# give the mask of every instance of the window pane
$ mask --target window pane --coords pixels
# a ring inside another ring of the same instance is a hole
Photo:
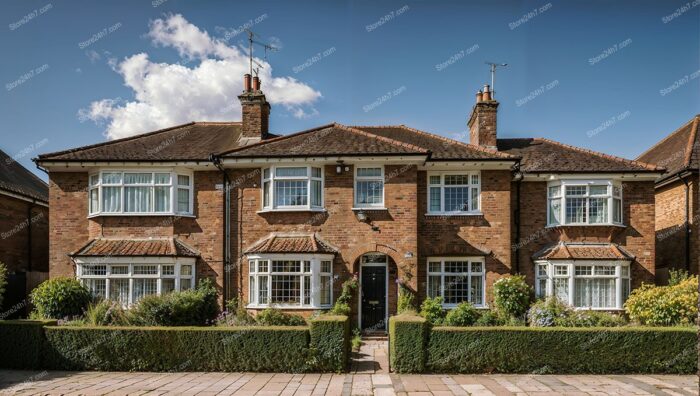
[[[190,186],[190,177],[187,175],[178,175],[177,180],[178,178],[178,185],[183,186]]]
[[[254,260],[250,260],[249,263],[249,272],[252,273],[256,272],[255,266],[256,262]]]
[[[546,291],[547,279],[545,278],[541,278],[537,280],[538,284],[538,288],[536,298],[542,298],[546,296]]]
[[[128,275],[129,273],[129,268],[127,265],[115,266],[117,265],[112,265],[110,270],[112,275]]]
[[[628,298],[630,294],[630,280],[628,279],[622,279],[621,283],[622,287],[622,299],[621,303],[624,304]]]
[[[608,223],[608,198],[591,198],[589,201],[589,207],[590,223]]]
[[[383,200],[383,181],[357,181],[356,186],[356,203],[363,205],[382,204]]]
[[[432,298],[443,295],[442,294],[440,289],[441,283],[441,278],[438,274],[438,276],[429,276],[428,279],[428,296]]]
[[[604,308],[613,308],[616,306],[615,301],[615,278],[577,278],[575,281],[575,292],[574,306],[579,307]]]
[[[272,262],[272,272],[301,272],[301,261],[294,261],[290,260],[284,261],[278,261],[276,260]]]
[[[307,181],[287,180],[275,180],[275,202],[276,206],[307,206],[307,197],[308,193],[307,188]]]
[[[322,182],[319,180],[312,180],[311,183],[312,187],[311,194],[311,205],[317,207],[321,207],[322,205]]]
[[[84,265],[82,268],[82,275],[106,275],[106,265]]]
[[[321,261],[321,272],[324,273],[331,273],[332,271],[332,261]]]
[[[434,185],[439,185],[440,183],[440,176],[438,175],[433,175],[429,177],[429,184]]]
[[[175,275],[175,270],[174,265],[163,265],[161,269],[161,274],[164,275]]]
[[[105,184],[120,184],[121,182],[121,173],[119,172],[106,172],[102,173],[102,183]]]
[[[152,173],[124,173],[124,184],[150,184],[152,180]]]
[[[175,290],[175,280],[176,279],[172,278],[161,279],[161,294],[163,294],[171,292]]]
[[[471,184],[474,185],[478,185],[479,183],[479,174],[473,174],[471,177]]]
[[[83,283],[89,290],[93,297],[102,299],[106,298],[106,279],[83,279]]]
[[[317,178],[321,178],[322,176],[322,172],[321,168],[313,167],[312,168],[312,177]]]
[[[154,187],[155,195],[155,212],[170,212],[170,201],[171,203],[170,195],[171,187]]]
[[[269,168],[265,168],[263,171],[263,178],[265,179],[269,179],[270,177],[270,170]]]
[[[249,279],[249,293],[248,291],[249,297],[249,303],[254,305],[255,301],[256,292],[255,281],[255,276],[250,276]]]
[[[129,279],[110,279],[110,284],[109,299],[113,301],[117,301],[124,306],[128,305],[129,287]]]
[[[444,272],[449,273],[467,273],[469,268],[469,262],[465,261],[445,261],[444,265],[445,267]]]
[[[381,177],[382,172],[382,168],[358,168],[357,171],[357,176],[360,177]]]
[[[593,271],[592,266],[575,266],[575,275],[578,276],[592,275]]]
[[[439,262],[429,262],[428,267],[428,271],[433,273],[437,273],[441,272],[441,263]]]
[[[587,187],[585,186],[566,186],[566,195],[569,196],[585,196],[586,194]]]
[[[475,305],[483,305],[483,279],[481,275],[471,277],[471,282],[470,301]]]
[[[300,304],[301,290],[300,279],[301,277],[297,275],[272,275],[271,304],[289,304],[296,305]]]
[[[548,197],[552,198],[556,198],[561,196],[561,187],[559,186],[553,186],[548,188]]]
[[[479,262],[472,262],[471,265],[471,272],[474,273],[479,273],[483,271],[483,263]]]
[[[158,266],[156,265],[134,265],[133,269],[133,273],[137,275],[157,275],[158,273]]]
[[[121,187],[102,187],[102,212],[119,212],[121,209]]]
[[[269,291],[268,284],[268,276],[259,276],[258,279],[258,303],[261,304],[267,304],[268,302],[268,295]]]
[[[311,277],[309,276],[305,276],[303,277],[304,285],[304,293],[303,304],[306,305],[310,305],[311,303]]]
[[[549,199],[549,219],[548,223],[556,225],[560,224],[561,218],[561,198],[557,199]]]
[[[566,223],[586,223],[586,198],[567,198],[566,203]]]
[[[267,181],[263,183],[263,207],[269,207],[270,205],[270,183],[271,182]]]
[[[136,303],[145,296],[157,294],[157,279],[153,278],[154,279],[133,279],[133,302]]]
[[[615,275],[615,266],[608,266],[598,265],[594,267],[594,274],[597,275]]]
[[[473,187],[470,189],[471,193],[471,210],[475,211],[479,210],[479,189]]]
[[[547,276],[547,265],[545,264],[541,264],[537,266],[538,273],[537,274],[538,276],[545,277]]]
[[[441,210],[441,188],[439,187],[430,187],[430,205],[429,210],[437,212]]]
[[[621,195],[621,188],[617,186],[613,186],[613,196],[618,197],[622,196]]]
[[[90,213],[95,213],[99,211],[99,192],[97,188],[93,188],[95,189],[90,190],[90,203],[89,207]]]
[[[137,212],[141,213],[150,211],[151,205],[151,199],[152,187],[124,187],[125,201],[125,212]]]
[[[276,169],[276,176],[281,177],[307,177],[307,167],[280,167]]]
[[[89,180],[90,186],[94,186],[98,184],[99,180],[99,176],[97,175],[90,175]]]
[[[449,212],[462,211],[469,211],[469,187],[444,187],[445,195],[445,211]]]
[[[331,305],[331,276],[320,276],[320,305]]]
[[[560,300],[566,303],[570,302],[569,301],[569,278],[554,278],[553,281],[554,291],[554,295]]]
[[[170,184],[170,173],[155,173],[155,183],[158,184]]]
[[[624,277],[629,277],[629,267],[627,266],[621,266],[621,276]]]
[[[621,200],[619,199],[613,199],[613,221],[617,223],[620,223],[622,218],[622,213]]]
[[[190,209],[189,189],[186,189],[178,188],[178,212],[181,213],[189,213]]]
[[[192,289],[192,279],[181,279],[180,282],[180,290],[182,291]]]
[[[566,265],[555,265],[554,268],[554,275],[557,276],[568,276],[569,272],[569,267]]]
[[[444,293],[444,302],[447,304],[457,304],[464,301],[468,301],[468,277],[463,275],[457,276],[445,276]]]
[[[268,272],[268,261],[264,260],[266,261],[259,261],[258,264],[258,272]]]
[[[445,175],[444,178],[445,182],[443,183],[446,185],[468,185],[469,183],[469,175]]]
[[[311,262],[309,261],[304,261],[304,270],[303,272],[307,273],[311,272]]]
[[[607,186],[594,185],[590,186],[590,195],[607,195],[608,193],[608,186]]]

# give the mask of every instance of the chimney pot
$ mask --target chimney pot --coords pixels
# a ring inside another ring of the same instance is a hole
[[[249,74],[245,74],[244,77],[244,92],[249,92],[251,89],[251,75]]]
[[[483,92],[479,90],[476,94],[476,102],[478,103],[482,101],[483,101]]]
[[[486,84],[485,86],[484,84],[483,95],[483,101],[490,101],[491,99],[491,93],[490,88],[488,84]]]
[[[258,76],[254,76],[256,77],[253,77],[253,91],[260,91],[260,80]]]

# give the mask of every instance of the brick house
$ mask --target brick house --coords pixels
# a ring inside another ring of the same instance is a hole
[[[0,319],[20,317],[26,313],[28,293],[39,283],[48,278],[49,237],[48,232],[49,213],[48,206],[48,188],[47,184],[0,149],[0,262],[4,263],[8,270],[8,282],[0,311]]]
[[[668,270],[672,268],[683,269],[695,274],[699,274],[698,250],[700,241],[697,240],[699,208],[696,200],[699,194],[698,185],[699,180],[698,171],[700,164],[698,157],[700,146],[698,131],[700,127],[700,114],[692,119],[639,156],[638,160],[658,164],[666,168],[666,172],[657,179],[655,184],[656,198],[656,225],[657,253],[656,257],[657,279],[658,283],[666,283],[668,276]]]
[[[360,296],[353,306],[354,318],[364,330],[385,330],[387,316],[396,311],[399,281],[415,292],[419,300],[427,296],[443,296],[446,308],[467,300],[479,307],[488,307],[495,281],[506,274],[523,273],[541,296],[555,294],[577,306],[609,310],[620,309],[630,289],[654,279],[654,181],[664,169],[541,139],[497,139],[497,102],[487,89],[479,93],[468,122],[471,143],[467,144],[405,126],[350,126],[333,123],[282,137],[268,131],[269,105],[257,79],[245,76],[241,123],[196,122],[119,140],[39,156],[36,162],[50,173],[51,275],[76,275],[98,295],[130,304],[147,294],[191,288],[196,278],[214,277],[224,300],[237,296],[253,311],[274,305],[304,314],[330,307],[340,292],[342,282],[357,273],[360,281]]]

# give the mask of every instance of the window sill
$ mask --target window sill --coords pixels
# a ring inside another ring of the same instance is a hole
[[[355,212],[358,211],[388,211],[388,208],[384,207],[354,207],[350,209]]]
[[[628,226],[624,224],[610,223],[598,223],[596,224],[562,224],[548,225],[544,228],[551,228],[572,227],[612,227],[625,228]]]
[[[92,214],[87,216],[88,218],[107,217],[177,217],[192,218],[196,218],[196,216],[192,214],[163,213],[99,213],[97,214]]]
[[[322,212],[326,212],[328,211],[324,208],[301,208],[297,209],[291,208],[283,208],[279,209],[265,209],[255,212],[258,214],[271,213],[298,212],[315,212],[317,213]]]
[[[332,306],[296,306],[274,305],[248,305],[244,308],[255,310],[262,310],[270,308],[273,308],[285,310],[327,310],[332,308]]]
[[[425,216],[432,217],[455,217],[478,216],[483,216],[483,212],[478,211],[480,212],[431,212],[425,213]]]
[[[459,304],[444,304],[443,302],[442,307],[444,309],[452,309],[456,308]],[[474,308],[480,310],[486,310],[490,309],[488,305],[482,304],[484,305],[473,305]]]

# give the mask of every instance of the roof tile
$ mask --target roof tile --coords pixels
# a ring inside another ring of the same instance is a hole
[[[610,243],[599,244],[595,243],[570,243],[561,242],[559,243],[547,246],[533,255],[533,260],[633,260],[634,256],[618,245]]]
[[[108,239],[98,238],[92,240],[71,255],[75,257],[92,256],[157,256],[190,257],[198,257],[199,253],[188,245],[176,238],[148,239]]]
[[[244,251],[246,254],[257,253],[321,253],[335,254],[338,250],[315,234],[279,234],[273,233],[263,239],[258,241]]]

